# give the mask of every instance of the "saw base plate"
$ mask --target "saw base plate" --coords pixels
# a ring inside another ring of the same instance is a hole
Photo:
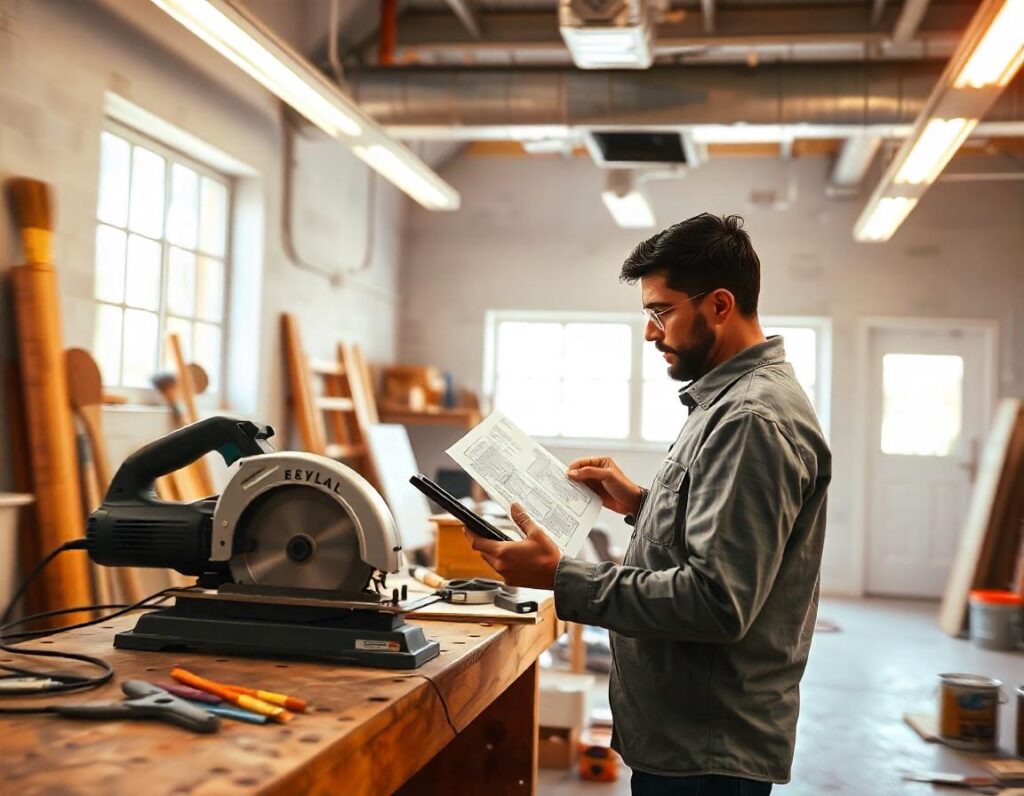
[[[440,654],[440,643],[426,638],[421,627],[405,623],[399,614],[370,609],[341,610],[327,605],[303,605],[210,599],[181,592],[176,594],[176,606],[150,612],[140,617],[134,629],[118,633],[113,641],[116,648],[155,651],[173,650],[222,652],[255,657],[284,658],[309,658],[390,669],[415,669]]]

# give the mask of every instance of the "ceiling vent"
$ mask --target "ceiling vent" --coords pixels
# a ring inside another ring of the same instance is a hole
[[[592,131],[586,133],[585,142],[594,161],[600,166],[607,168],[679,167],[691,163],[683,137],[678,131],[662,130],[608,131]]]
[[[559,0],[558,10],[560,31],[576,66],[582,69],[648,69],[653,61],[653,22],[648,0]]]

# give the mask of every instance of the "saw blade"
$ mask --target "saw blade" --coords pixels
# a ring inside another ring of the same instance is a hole
[[[353,520],[341,504],[320,490],[301,486],[289,486],[275,489],[257,499],[242,515],[236,532],[240,537],[240,550],[229,560],[229,568],[236,582],[243,584],[330,590],[347,593],[357,593],[366,587],[374,569],[362,560],[358,535]]]

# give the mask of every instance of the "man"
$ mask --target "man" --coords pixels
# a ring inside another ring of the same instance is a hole
[[[471,537],[473,545],[510,584],[554,589],[557,614],[565,619],[609,628],[613,655],[610,696],[615,725],[613,744],[633,771],[633,794],[760,795],[789,780],[799,702],[799,684],[806,662],[816,614],[827,488],[831,475],[830,453],[811,406],[785,357],[782,338],[765,339],[757,315],[761,265],[738,216],[721,218],[705,213],[677,224],[641,243],[623,263],[621,279],[641,285],[647,339],[665,356],[671,378],[689,383],[679,394],[690,415],[648,491],[631,482],[609,457],[573,461],[567,475],[595,489],[605,505],[635,526],[622,566],[562,557],[551,539],[515,504],[511,515],[529,538],[512,544]]]

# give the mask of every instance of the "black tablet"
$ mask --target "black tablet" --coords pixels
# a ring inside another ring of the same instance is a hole
[[[432,501],[437,504],[457,518],[472,532],[483,537],[504,542],[521,540],[496,527],[467,507],[452,495],[422,473],[410,477],[410,483]]]

